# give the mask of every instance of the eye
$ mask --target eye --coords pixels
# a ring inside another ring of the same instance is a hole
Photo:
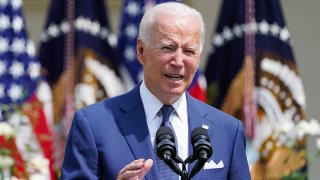
[[[194,56],[196,54],[195,50],[190,49],[186,49],[185,51],[184,49],[184,54],[188,56]]]
[[[174,47],[170,46],[165,46],[161,47],[161,49],[163,52],[170,53],[174,51]]]

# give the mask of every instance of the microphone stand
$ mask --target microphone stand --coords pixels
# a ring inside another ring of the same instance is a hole
[[[197,159],[194,155],[190,155],[184,162],[179,156],[176,155],[176,157],[171,158],[171,156],[165,156],[165,158],[163,159],[168,166],[176,173],[181,177],[181,180],[190,180],[193,176],[197,174],[200,169],[198,170],[192,169],[191,173],[189,175],[186,166],[188,163],[192,163]],[[202,163],[207,161],[208,157],[206,156],[201,158],[200,158],[197,163]],[[181,163],[182,165],[182,171],[177,165],[177,163]]]
[[[188,172],[186,168],[186,164],[184,161],[182,164],[182,171],[183,175],[181,176],[181,180],[190,180],[190,178],[188,174]]]
[[[171,157],[170,155],[164,155],[163,161],[176,173],[181,177],[181,180],[190,180],[186,166],[187,163],[180,158],[180,157],[176,155],[175,157]],[[182,170],[179,168],[178,163],[181,163],[182,165]]]

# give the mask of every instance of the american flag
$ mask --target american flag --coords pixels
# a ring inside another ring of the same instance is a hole
[[[1,104],[22,104],[32,95],[36,88],[40,77],[40,64],[35,57],[35,48],[33,42],[27,39],[27,33],[24,27],[24,21],[21,9],[21,1],[3,1],[0,4],[0,71],[0,100]]]
[[[46,105],[50,106],[50,100],[46,102],[46,98],[50,97],[50,90],[47,85],[43,80],[40,71],[41,67],[39,62],[35,55],[35,47],[32,41],[28,38],[27,31],[25,27],[25,21],[22,9],[22,0],[13,0],[11,1],[0,1],[0,121],[7,122],[14,128],[16,135],[14,139],[8,142],[0,138],[0,149],[7,147],[10,149],[11,155],[16,160],[13,175],[19,178],[31,178],[35,176],[41,177],[45,179],[53,179],[54,175],[52,169],[52,153],[51,149],[52,141],[50,126],[51,125],[49,111],[46,111]],[[38,170],[31,166],[36,159],[43,163],[43,172],[35,172]]]
[[[174,0],[125,0],[122,11],[122,18],[120,27],[120,31],[118,40],[117,53],[119,57],[120,71],[127,87],[127,89],[130,89],[138,83],[143,80],[143,74],[142,67],[137,59],[136,52],[136,44],[138,36],[139,24],[141,20],[144,13],[151,7],[156,4],[173,1]],[[194,80],[188,90],[189,90],[190,94],[199,99],[206,102],[206,82],[204,77],[198,69]],[[180,0],[176,2],[181,2]]]
[[[305,144],[304,140],[299,140],[293,147],[287,144],[293,136],[289,133],[285,134],[279,133],[281,127],[286,124],[294,126],[304,119],[304,114],[306,102],[303,85],[297,68],[292,50],[290,33],[282,13],[281,5],[279,0],[224,0],[216,30],[212,37],[211,48],[205,73],[208,84],[208,100],[211,104],[232,115],[242,119],[247,133],[248,140],[247,153],[249,162],[251,166],[251,174],[253,179],[279,179],[302,170],[306,167],[304,154]],[[257,107],[251,109],[250,104]]]

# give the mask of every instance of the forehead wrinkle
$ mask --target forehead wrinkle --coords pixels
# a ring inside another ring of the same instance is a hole
[[[181,46],[186,47],[184,48],[198,49],[200,46],[200,33],[198,24],[192,25],[191,23],[184,19],[177,17],[177,19],[173,21],[173,24],[169,25],[164,23],[167,22],[165,17],[160,18],[162,19],[158,19],[154,22],[153,31],[155,36],[153,36],[154,39],[157,44],[158,45],[162,44],[163,45],[172,45],[177,43],[181,38],[185,42],[181,42]],[[193,43],[191,44],[188,43],[194,41],[192,40],[198,37],[195,36],[199,36],[197,42],[199,38],[199,47]],[[172,22],[172,17],[168,20]]]
[[[183,19],[179,18],[175,20],[175,25],[179,28],[180,32],[184,32],[182,31],[186,28],[183,28],[187,25],[188,21],[185,19]]]

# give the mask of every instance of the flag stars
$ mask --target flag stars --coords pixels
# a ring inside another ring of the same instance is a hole
[[[234,33],[236,37],[241,37],[242,35],[242,31],[240,26],[236,24],[233,28],[233,33]]]
[[[287,28],[283,28],[280,33],[280,39],[283,41],[288,41],[288,40],[290,37],[290,33]]]
[[[12,64],[10,68],[9,69],[10,74],[14,77],[12,78],[16,78],[21,77],[24,73],[24,67],[22,63],[17,61],[16,59]]]
[[[107,28],[102,27],[100,33],[101,38],[104,39],[108,38],[109,32]]]
[[[13,9],[17,9],[21,7],[22,5],[22,0],[12,0],[11,2]]]
[[[152,1],[147,1],[144,6],[143,9],[144,12],[148,11],[149,9],[155,5]]]
[[[258,24],[258,27],[260,32],[265,35],[268,34],[269,28],[269,27],[268,23],[264,20],[262,22]]]
[[[137,29],[134,24],[130,24],[125,28],[125,32],[126,36],[130,38],[131,39],[133,39],[137,37]]]
[[[86,28],[87,24],[86,22],[87,22],[85,18],[80,16],[75,20],[75,27],[79,30],[84,30]]]
[[[99,22],[95,21],[93,23],[92,21],[90,28],[91,26],[90,30],[92,35],[96,36],[100,31],[100,26]]]
[[[63,21],[60,26],[61,31],[62,33],[66,33],[70,31],[70,26],[67,21]]]
[[[233,38],[233,35],[231,31],[228,27],[225,27],[222,33],[224,38],[229,41],[230,40]]]
[[[28,69],[30,77],[32,78],[30,79],[35,79],[39,77],[40,75],[40,70],[41,68],[39,63],[33,62],[29,64],[29,69]]]
[[[0,6],[3,8],[7,6],[8,5],[8,1],[10,0],[0,0]]]
[[[117,36],[116,35],[111,33],[108,37],[108,41],[109,43],[112,47],[116,47],[116,46],[118,42]]]
[[[0,30],[4,30],[8,28],[9,28],[10,24],[10,21],[8,16],[3,14],[1,14],[0,17]]]
[[[85,31],[83,32],[88,33],[94,36],[98,36],[99,35],[100,37],[100,33],[101,27],[99,22],[95,21],[92,22],[90,19],[82,17],[80,17],[76,19],[75,25],[76,29],[80,30],[81,31]]]
[[[14,53],[19,54],[23,53],[25,50],[25,40],[21,38],[21,39],[16,38],[12,41],[14,42],[11,44],[11,49]]]
[[[109,34],[110,34],[107,29],[106,27],[102,27],[100,23],[97,21],[92,21],[91,19],[83,17],[84,16],[79,16],[79,17],[75,19],[74,24],[73,22],[71,26],[66,20],[64,20],[59,24],[55,24],[53,23],[49,25],[44,33],[41,34],[41,40],[42,42],[46,42],[50,40],[51,39],[58,37],[60,35],[68,33],[73,25],[76,31],[81,31],[85,33],[87,33],[98,38],[107,39]]]
[[[21,17],[19,16],[15,16],[13,19],[12,23],[12,27],[15,32],[17,33],[21,31],[23,27],[23,21]]]
[[[53,37],[57,37],[59,34],[59,29],[56,24],[52,24],[48,27],[47,32],[48,30],[48,35]]]
[[[262,22],[257,22],[254,20],[249,23],[245,24],[238,25],[240,24],[235,24],[232,28],[228,27],[224,27],[222,32],[218,33],[213,36],[212,41],[213,46],[219,47],[224,45],[226,42],[231,41],[235,38],[240,38],[242,37],[244,33],[256,35],[256,34],[265,35],[271,35],[287,43],[290,43],[290,33],[286,27],[281,28],[277,23],[270,24],[265,20],[260,21]]]
[[[125,58],[131,61],[135,60],[136,56],[136,52],[134,48],[130,46],[131,47],[126,47],[126,48],[124,52]]]
[[[277,36],[280,32],[280,28],[277,23],[275,23],[271,25],[270,30],[270,31],[273,36]]]
[[[214,36],[213,39],[213,44],[217,46],[222,46],[224,42],[224,41],[220,34],[218,34]]]
[[[0,97],[4,103],[9,104],[21,101],[28,96],[32,94],[36,87],[36,81],[41,75],[41,66],[37,59],[35,59],[35,48],[33,42],[29,40],[25,32],[25,23],[23,14],[21,14],[22,0],[0,0],[0,31],[2,34],[0,37],[0,54],[2,55],[0,61]]]
[[[130,1],[127,6],[126,8],[126,12],[130,15],[128,16],[134,17],[138,15],[139,11],[139,6],[136,2],[132,1]]]
[[[16,84],[12,84],[9,90],[8,91],[8,96],[14,101],[16,101],[22,97],[23,88],[20,86]]]
[[[8,51],[9,47],[8,43],[8,39],[0,37],[0,53],[4,53],[4,52]]]
[[[251,21],[251,22],[245,25],[245,32],[249,34],[255,34],[257,31],[257,23],[255,21]]]
[[[137,74],[137,78],[139,82],[143,80],[144,79],[144,75],[143,71],[140,71],[138,75]]]

